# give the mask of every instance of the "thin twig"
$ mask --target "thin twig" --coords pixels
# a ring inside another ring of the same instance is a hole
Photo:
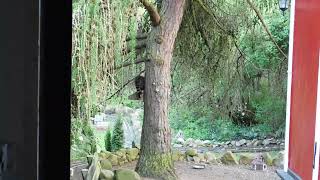
[[[106,99],[106,100],[110,100],[112,98],[122,90],[130,83],[134,81],[136,78],[137,77],[141,75],[141,74],[145,72],[145,70],[142,71],[135,77],[129,80],[129,81],[122,85],[122,87],[116,91],[116,92]]]
[[[246,0],[247,2],[250,6],[255,12],[259,19],[263,27],[269,36],[271,40],[277,48],[282,55],[287,59],[288,59],[287,55],[285,54],[279,46],[269,30],[264,21],[259,11],[258,10],[250,0]]]

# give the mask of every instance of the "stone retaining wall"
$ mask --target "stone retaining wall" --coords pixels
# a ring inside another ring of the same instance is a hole
[[[220,153],[206,152],[200,152],[196,149],[192,148],[188,148],[185,152],[174,150],[172,154],[173,161],[186,161],[197,164],[212,164],[235,165],[251,165],[255,158],[259,155],[263,157],[265,163],[269,166],[275,166],[279,167],[283,165],[283,152],[276,152],[268,153],[270,152],[260,153],[233,153],[230,151]],[[88,180],[98,180],[114,178],[117,180],[123,180],[119,174],[123,171],[131,177],[132,175],[133,180],[140,179],[139,175],[133,171],[129,170],[123,170],[112,171],[114,166],[121,166],[125,164],[130,162],[135,161],[139,158],[139,152],[140,152],[138,148],[131,148],[129,149],[122,149],[116,152],[103,151],[94,155],[88,157],[88,164],[90,164],[89,169],[85,171],[88,172],[86,176]]]

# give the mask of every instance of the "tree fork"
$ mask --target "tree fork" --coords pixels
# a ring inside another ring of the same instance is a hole
[[[184,8],[186,0],[163,0],[161,6],[160,14],[161,20],[157,26],[153,26],[147,39],[147,43],[146,52],[148,61],[145,64],[145,79],[144,102],[144,116],[141,139],[141,147],[140,156],[135,170],[142,176],[156,178],[158,179],[171,180],[177,179],[172,158],[171,145],[171,134],[168,122],[168,110],[170,94],[170,65],[176,37],[182,20]]]
[[[150,18],[151,21],[153,26],[158,26],[160,23],[160,19],[161,19],[159,14],[155,6],[147,0],[140,0],[140,1],[144,6],[147,11],[148,11]]]

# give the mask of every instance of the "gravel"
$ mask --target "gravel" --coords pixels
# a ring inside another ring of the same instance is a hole
[[[215,165],[207,165],[205,169],[193,169],[193,163],[183,162],[175,162],[175,166],[176,172],[180,180],[280,180],[275,171],[276,169],[273,167],[268,167],[266,171],[254,171],[250,169],[250,166],[236,165],[238,166]],[[124,168],[133,169],[135,168],[135,163],[132,163],[122,167]],[[151,180],[153,179],[147,178],[141,178],[144,180]]]

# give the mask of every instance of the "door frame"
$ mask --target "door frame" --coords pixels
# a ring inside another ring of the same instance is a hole
[[[289,150],[290,130],[291,110],[291,100],[292,80],[292,72],[293,56],[294,36],[295,13],[295,0],[291,0],[290,13],[290,27],[289,42],[289,46],[288,65],[288,69],[287,74],[288,72],[287,83],[287,93],[286,112],[286,119],[285,148],[284,163],[284,167],[283,171],[288,172],[289,160]]]
[[[316,115],[315,130],[314,147],[314,158],[313,171],[312,180],[318,180],[319,178],[319,152],[320,144],[319,146],[320,140],[320,47],[319,50],[319,58],[318,73],[318,77],[317,94],[317,100]]]

